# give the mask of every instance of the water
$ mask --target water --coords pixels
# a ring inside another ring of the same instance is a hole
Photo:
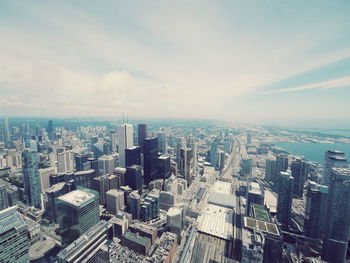
[[[324,155],[325,151],[332,149],[339,150],[344,152],[348,160],[350,159],[350,144],[342,143],[327,144],[323,143],[314,143],[292,142],[274,142],[275,146],[282,148],[290,153],[290,154],[295,155],[303,156],[310,161],[317,162],[322,165],[324,164]]]

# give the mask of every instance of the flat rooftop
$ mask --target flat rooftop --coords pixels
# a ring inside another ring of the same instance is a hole
[[[251,209],[253,209],[253,213],[255,218],[258,219],[266,221],[270,221],[270,218],[267,211],[266,211],[264,206],[257,204],[252,204],[253,208]]]
[[[258,195],[262,195],[263,194],[262,192],[259,184],[255,182],[251,182],[249,185],[248,190],[248,192],[254,194]]]
[[[95,197],[95,195],[90,192],[85,191],[81,190],[75,190],[73,191],[68,193],[58,198],[60,200],[73,205],[76,206],[80,206],[87,202]]]
[[[231,194],[232,184],[228,182],[220,181],[216,181],[214,184],[212,189],[211,192],[218,192],[222,193]]]
[[[123,236],[123,237],[136,243],[141,245],[146,246],[146,245],[151,243],[151,239],[146,237],[141,236],[135,233],[128,231]]]
[[[210,204],[208,204],[203,210],[202,214],[198,218],[198,231],[226,240],[231,240],[233,237],[233,218],[234,214],[232,209]]]
[[[280,236],[280,233],[278,228],[276,224],[269,222],[264,221],[254,218],[248,217],[244,217],[243,224],[244,222],[244,227],[251,229],[257,230],[269,234],[276,236]]]

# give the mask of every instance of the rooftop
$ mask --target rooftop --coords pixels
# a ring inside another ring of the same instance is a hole
[[[257,204],[252,204],[253,208],[254,217],[258,219],[266,221],[270,221],[270,218],[267,211],[266,211],[264,206]]]
[[[251,229],[254,229],[269,234],[276,236],[280,236],[280,233],[278,228],[276,224],[249,217],[244,217],[243,224],[244,222],[244,227]]]
[[[9,230],[14,228],[16,230],[26,226],[26,223],[18,211],[17,213],[17,208],[18,207],[14,206],[0,211],[0,235],[5,232],[9,231]]]
[[[248,192],[251,193],[259,195],[260,195],[264,194],[262,192],[259,184],[255,182],[251,182],[249,185]]]
[[[135,233],[128,231],[122,236],[125,238],[141,245],[146,246],[146,245],[151,243],[151,239],[146,237],[141,236],[137,233]]]
[[[95,198],[95,195],[91,192],[80,190],[76,190],[71,192],[70,192],[58,198],[60,200],[78,207],[79,206],[83,205],[83,204],[92,199]]]

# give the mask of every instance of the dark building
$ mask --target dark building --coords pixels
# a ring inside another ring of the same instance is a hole
[[[276,180],[276,164],[277,164],[276,160],[268,160],[270,159],[266,160],[265,171],[265,179],[266,181],[270,181],[275,182]]]
[[[151,181],[155,179],[156,179],[157,171],[158,148],[158,139],[156,138],[146,138],[144,141],[144,183],[147,184]]]
[[[88,162],[87,158],[88,159],[86,155],[82,154],[79,154],[75,156],[76,171],[83,171],[85,166],[83,165]]]
[[[306,161],[299,159],[297,159],[291,163],[291,174],[294,179],[294,189],[293,187],[294,196],[301,198],[303,197],[303,195],[304,185],[308,177],[309,169],[309,165]]]
[[[138,124],[138,146],[140,146],[141,150],[141,152],[143,152],[144,140],[148,137],[147,132],[147,125],[145,124]]]
[[[56,184],[63,182],[67,182],[71,180],[75,181],[74,180],[74,173],[58,173],[56,174],[51,174],[49,175],[50,187]]]
[[[74,181],[77,186],[81,186],[86,188],[90,188],[91,190],[92,185],[92,181],[97,175],[96,176],[96,171],[92,169],[88,169],[90,170],[84,170],[75,172],[74,175]]]
[[[329,192],[328,196],[327,213],[323,241],[322,256],[322,260],[329,262],[345,262],[350,232],[350,201],[349,203],[350,195],[350,170],[345,168],[333,168],[331,171]]]
[[[90,169],[92,169],[96,171],[97,173],[98,169],[98,160],[94,158],[88,158],[87,160],[90,164]]]
[[[51,120],[49,120],[47,130],[49,139],[52,140],[56,139],[55,138],[54,134],[53,121]]]
[[[326,218],[328,193],[328,186],[320,185],[310,180],[307,187],[306,202],[305,212],[304,227],[304,232],[306,236],[315,239],[322,239],[325,223]]]
[[[288,167],[288,156],[283,154],[276,156],[276,165],[275,178],[274,185],[276,190],[278,189],[278,185],[279,181],[280,172],[284,172],[287,171]]]
[[[286,226],[290,224],[291,214],[292,203],[293,191],[294,181],[290,174],[290,170],[286,172],[281,172],[277,181],[278,181],[278,186],[277,211],[277,219],[279,223]]]
[[[141,165],[141,148],[138,146],[135,146],[125,149],[125,161],[126,167],[128,167],[134,165]]]
[[[170,156],[166,155],[161,155],[163,156],[159,156],[157,160],[157,179],[167,179],[171,176],[170,161]]]
[[[129,186],[134,190],[137,190],[141,195],[142,191],[142,167],[139,165],[132,165],[134,166],[127,167],[125,179],[125,184]]]

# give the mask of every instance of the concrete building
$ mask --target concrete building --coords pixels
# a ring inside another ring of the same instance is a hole
[[[278,186],[277,211],[277,221],[283,225],[290,225],[291,215],[292,204],[293,192],[294,180],[289,170],[286,172],[280,172],[280,174],[278,180]]]
[[[141,198],[137,190],[136,190],[132,192],[131,192],[128,197],[129,203],[129,208],[130,212],[132,215],[132,219],[140,219],[140,214],[141,202]]]
[[[247,196],[246,200],[247,200],[246,210],[246,214],[249,215],[250,215],[250,211],[252,203],[257,204],[264,205],[264,191],[263,186],[255,182],[250,182],[248,183],[247,192]]]
[[[241,176],[249,176],[251,174],[252,170],[252,159],[250,158],[242,158],[242,160],[240,166],[241,166],[240,173]]]
[[[58,173],[70,173],[74,172],[74,155],[73,151],[63,151],[65,152],[58,153],[57,156],[57,169]]]
[[[6,188],[6,184],[4,182],[0,181],[0,211],[9,207],[9,202],[7,193]]]
[[[117,133],[116,131],[112,131],[110,132],[111,140],[111,148],[112,152],[117,152]]]
[[[188,187],[189,186],[192,184],[193,178],[195,174],[195,170],[194,163],[195,165],[194,158],[194,153],[192,148],[181,148],[180,151],[180,160],[179,171],[180,173],[184,178],[187,182]]]
[[[183,209],[180,207],[170,207],[167,213],[167,225],[170,229],[170,231],[179,235],[180,237],[181,233],[181,232],[184,226],[184,216]]]
[[[144,142],[145,139],[148,138],[147,125],[145,124],[138,124],[138,146],[142,147],[141,148],[141,152],[143,152]]]
[[[291,162],[291,175],[294,179],[294,185],[293,190],[294,192],[294,196],[301,198],[303,197],[304,189],[305,182],[307,181],[309,172],[309,163],[304,160],[300,159]]]
[[[56,174],[57,172],[57,168],[55,167],[49,167],[47,168],[39,169],[39,173],[41,188],[43,191],[49,188],[50,188],[50,179],[49,179],[51,174]]]
[[[30,241],[28,235],[27,225],[24,220],[20,213],[17,212],[17,207],[15,206],[0,211],[0,246],[1,250],[0,257],[0,262],[8,263],[12,262],[17,263],[25,263],[29,262],[29,245]]]
[[[346,158],[344,152],[339,151],[335,150],[329,150],[325,152],[325,156],[324,171],[322,183],[325,185],[329,186],[331,178],[332,168],[348,168],[348,163]]]
[[[116,215],[119,210],[124,210],[124,193],[122,190],[112,189],[106,192],[106,207],[109,213]]]
[[[116,167],[116,160],[114,155],[104,155],[98,158],[98,175],[104,175],[109,174],[111,175]]]
[[[106,192],[112,189],[117,189],[118,187],[118,179],[116,175],[112,175],[106,174],[97,177],[92,180],[92,189],[99,193],[99,201],[101,205],[105,206],[106,204]]]
[[[80,236],[89,230],[89,229],[100,221],[98,194],[97,192],[87,189],[81,188],[81,189],[70,192],[58,198],[59,202],[59,215],[58,219],[59,227],[60,234],[62,238],[62,242],[64,245],[68,245]]]
[[[119,162],[119,166],[125,168],[126,168],[125,155],[125,149],[129,148],[133,146],[134,146],[133,137],[133,126],[130,124],[121,124],[117,126],[117,131],[118,137],[117,135],[118,142]]]
[[[167,141],[165,132],[161,131],[159,131],[157,132],[158,144],[158,152],[162,154],[162,155],[166,155],[167,153]]]

